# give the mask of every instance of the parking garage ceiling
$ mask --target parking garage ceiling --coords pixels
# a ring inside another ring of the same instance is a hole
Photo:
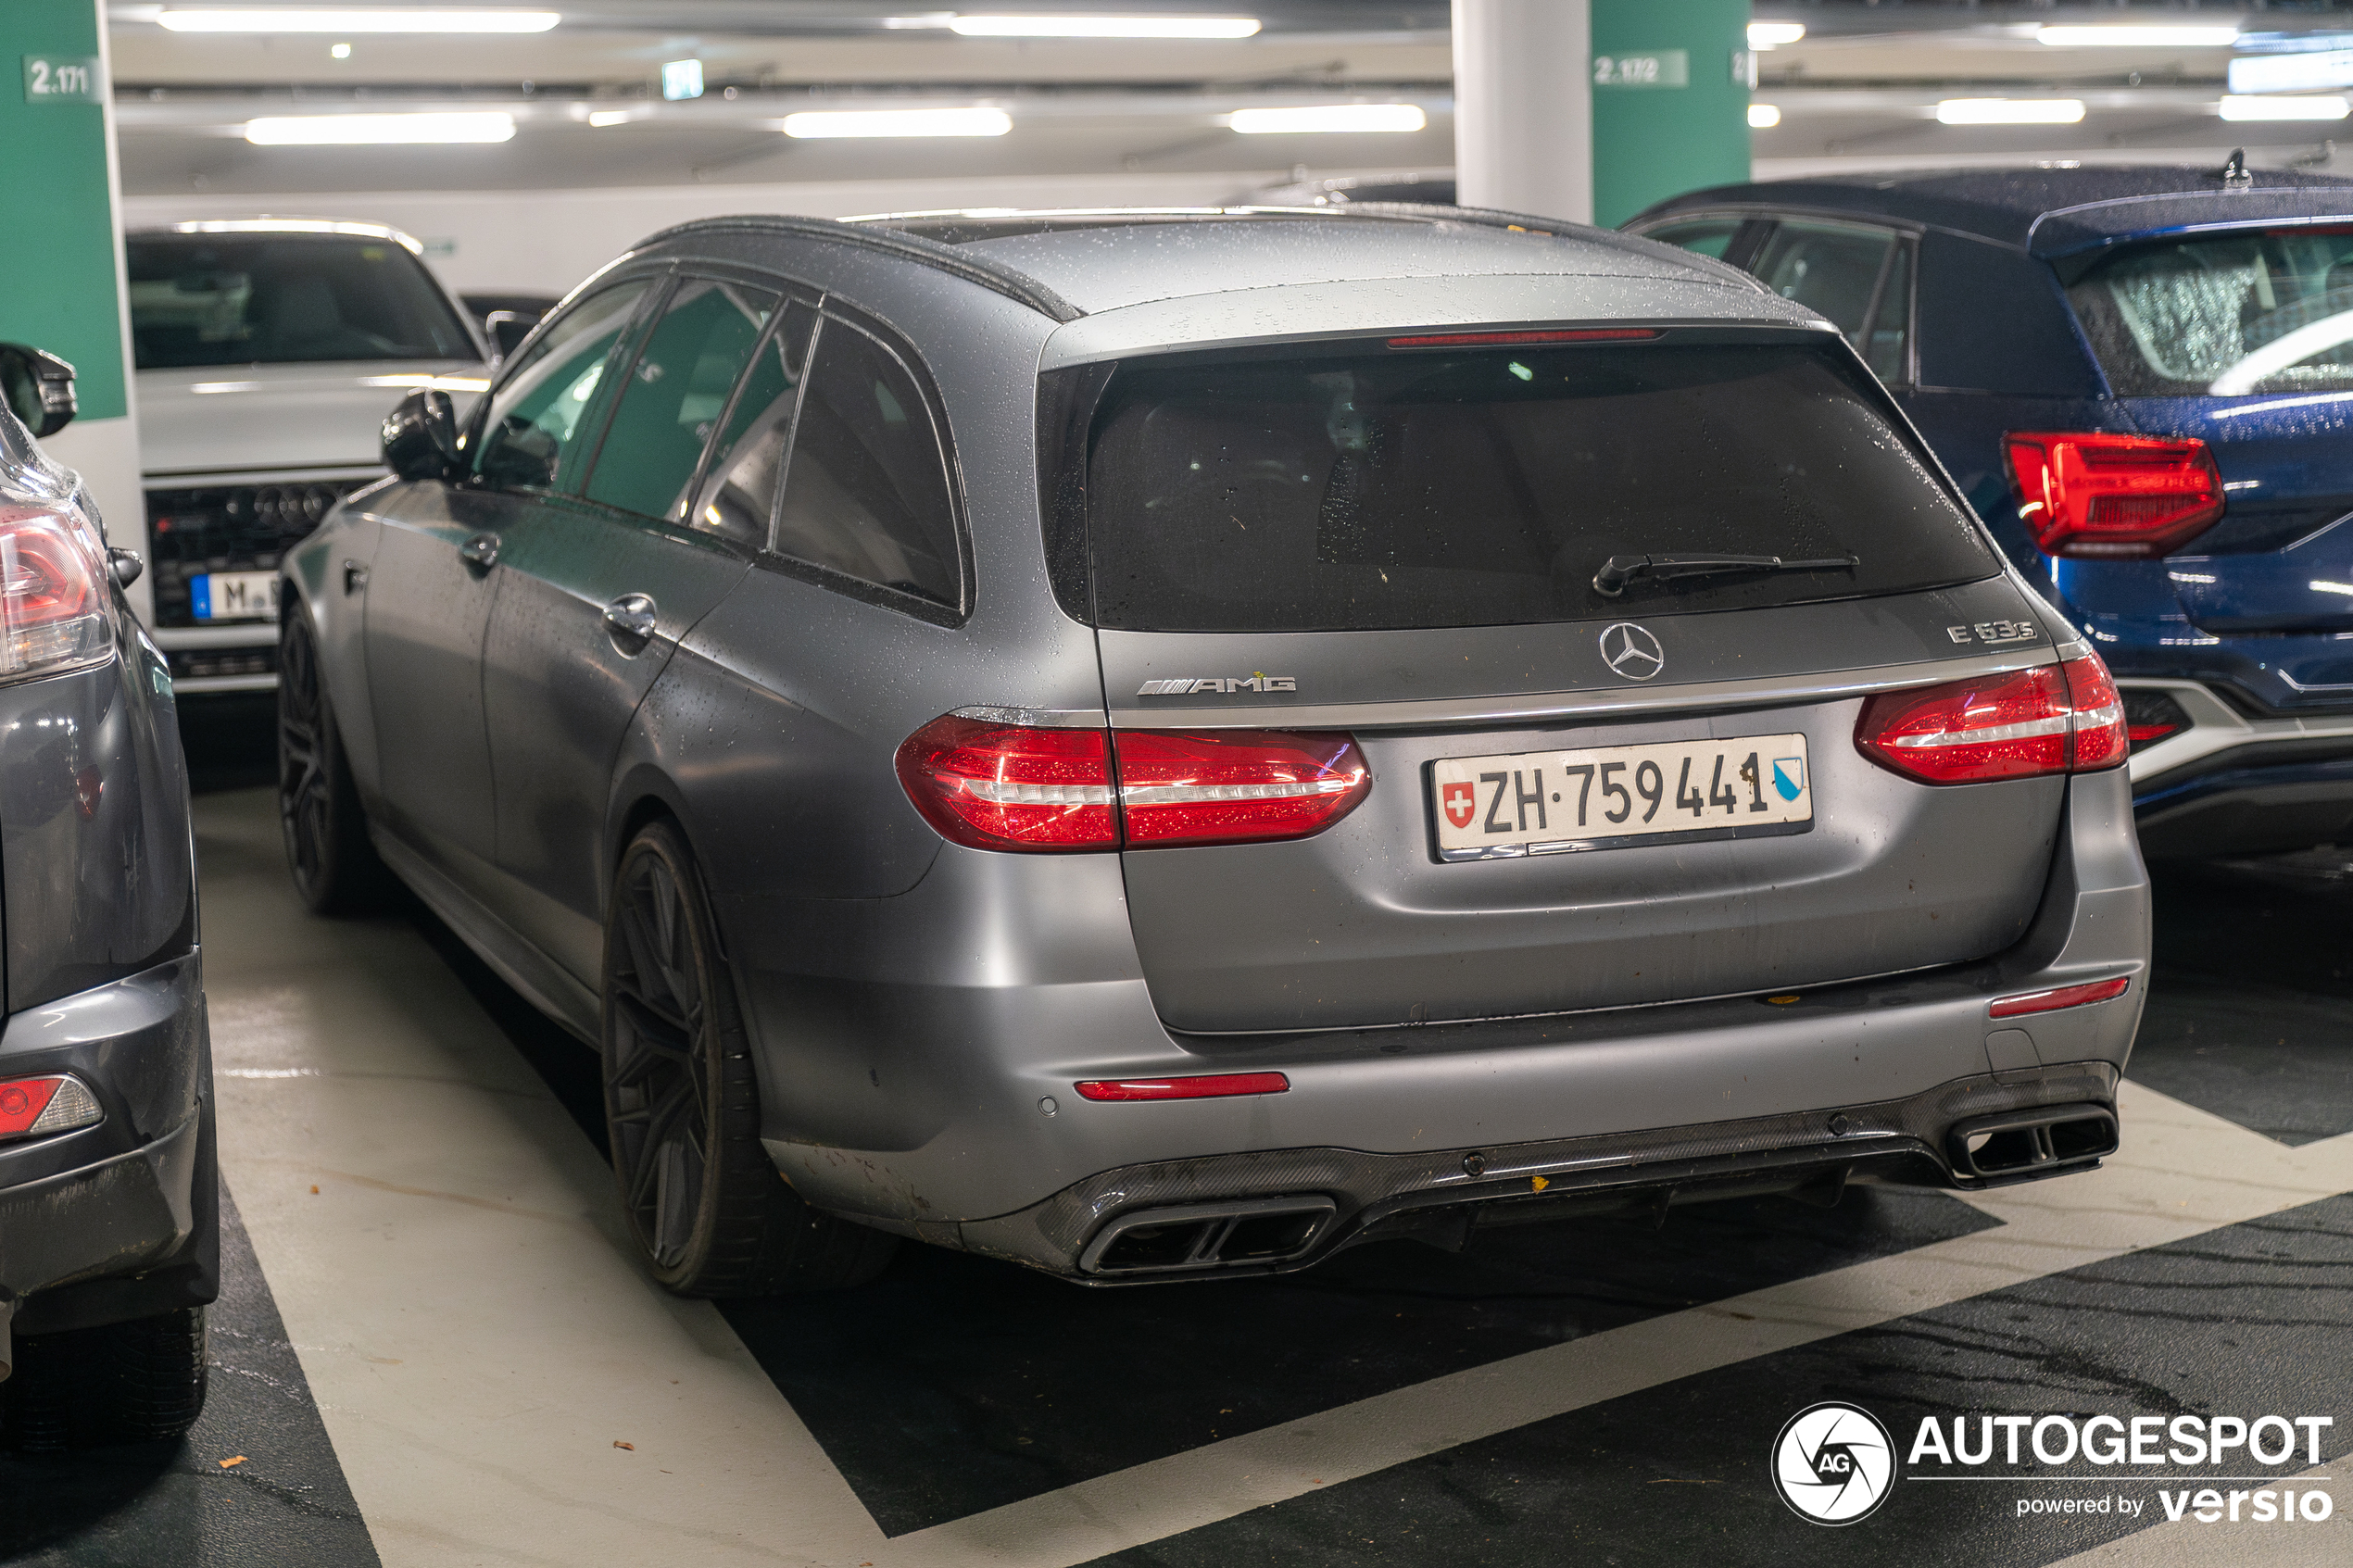
[[[203,7],[176,0],[109,7],[125,192],[452,191],[1135,172],[1443,169],[1453,159],[1448,6],[1329,0],[1271,0],[1231,6],[1125,0],[1124,17],[1249,19],[1247,37],[1074,38],[976,36],[971,13],[844,0],[544,0],[558,20],[537,31],[465,34],[338,30],[352,7],[247,1],[237,9],[262,15],[253,31],[188,31],[170,14]],[[1759,173],[2061,157],[2175,160],[2246,145],[2255,162],[2327,164],[2346,119],[2225,119],[2232,59],[2353,35],[2353,1],[2077,6],[1819,0],[1758,6],[1757,21],[1804,35],[1758,50],[1753,115]],[[258,144],[255,121],[417,114],[469,115],[503,139],[445,144]],[[790,135],[789,116],[881,109],[987,109],[976,135],[907,137]],[[1390,109],[1385,129],[1238,134],[1237,110],[1347,107]],[[2046,124],[1956,123],[1951,104],[2042,105]],[[700,95],[665,98],[663,67],[693,62]],[[1114,6],[1024,0],[1026,15],[1101,14]],[[2296,113],[2342,116],[2344,98],[2325,93]]]

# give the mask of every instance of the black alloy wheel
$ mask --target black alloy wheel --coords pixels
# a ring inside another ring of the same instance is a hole
[[[307,609],[287,591],[283,600],[290,606],[281,635],[277,702],[278,798],[289,869],[299,897],[315,914],[362,912],[381,900],[388,876],[368,838],[366,821],[321,675],[317,633]]]
[[[759,1094],[750,1047],[694,858],[674,824],[660,821],[641,831],[623,852],[609,901],[603,973],[603,1071],[610,1155],[624,1216],[658,1283],[680,1294],[708,1297],[750,1296],[846,1286],[872,1279],[890,1258],[896,1238],[810,1208],[783,1182],[760,1140]]]

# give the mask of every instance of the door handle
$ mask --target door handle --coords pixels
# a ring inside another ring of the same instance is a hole
[[[618,645],[623,646],[624,651],[634,655],[654,635],[658,622],[658,608],[654,598],[641,593],[622,595],[609,603],[602,611],[604,624]]]
[[[467,540],[459,550],[460,559],[478,575],[484,574],[497,563],[500,546],[499,537],[494,533],[479,533]]]

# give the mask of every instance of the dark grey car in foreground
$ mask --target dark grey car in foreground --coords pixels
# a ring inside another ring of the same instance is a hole
[[[320,909],[363,897],[380,857],[522,991],[602,1052],[616,1173],[634,1230],[666,1284],[704,1294],[843,1282],[878,1265],[882,1232],[989,1253],[1091,1284],[1302,1267],[1355,1241],[1404,1235],[1454,1247],[1486,1224],[1780,1189],[1831,1202],[1850,1178],[1977,1185],[2088,1168],[2117,1146],[2114,1100],[2148,961],[2147,887],[2131,828],[2120,711],[2100,662],[2009,571],[1888,398],[1830,325],[1721,265],[1643,241],[1487,214],[1357,205],[1345,209],[714,220],[654,235],[553,312],[464,420],[425,391],[386,422],[394,479],[357,494],[287,560],[283,792],[296,880]]]
[[[137,556],[111,551],[77,476],[50,463],[15,414],[0,407],[0,907],[5,907],[5,1023],[0,1025],[0,1445],[38,1450],[77,1442],[176,1438],[196,1419],[206,1395],[205,1308],[218,1290],[218,1187],[187,783],[167,666],[118,591],[139,569]],[[45,401],[22,398],[21,350],[0,345],[0,383],[47,434],[70,416],[69,366],[41,356]]]

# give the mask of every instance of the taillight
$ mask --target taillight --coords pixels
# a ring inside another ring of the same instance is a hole
[[[950,715],[928,723],[900,745],[895,765],[910,797],[934,827],[953,842],[978,848],[1051,852],[1260,842],[1309,836],[1340,819],[1369,792],[1369,768],[1347,734],[1256,731],[1201,732],[1122,731],[1108,746],[1102,730],[1033,727]]]
[[[1369,790],[1369,769],[1352,737],[1342,734],[1248,731],[1199,733],[1124,731],[1114,736],[1126,841],[1134,847],[1295,839],[1317,833],[1352,810]]]
[[[81,1082],[69,1075],[53,1075],[0,1082],[0,1140],[44,1135],[93,1124],[104,1115],[96,1100]]]
[[[1053,852],[1112,848],[1117,844],[1113,785],[1104,733],[1097,729],[1041,728],[950,716],[934,721],[903,742],[895,757],[898,773],[913,804],[944,837],[970,847]]]
[[[0,680],[44,675],[103,660],[112,649],[110,601],[88,531],[77,519],[46,512],[0,508]]]
[[[2166,556],[2206,530],[2224,514],[2225,496],[2219,470],[2205,441],[2192,438],[2160,438],[2116,433],[2010,433],[2003,438],[2020,516],[2039,548],[2049,555],[2081,558],[2150,558]]]
[[[1987,678],[1876,695],[1865,703],[1857,726],[1856,743],[1864,755],[1886,768],[1929,784],[1947,784],[2097,771],[2121,764],[2128,751],[2122,705],[2104,664],[2094,654],[2078,659]]]

